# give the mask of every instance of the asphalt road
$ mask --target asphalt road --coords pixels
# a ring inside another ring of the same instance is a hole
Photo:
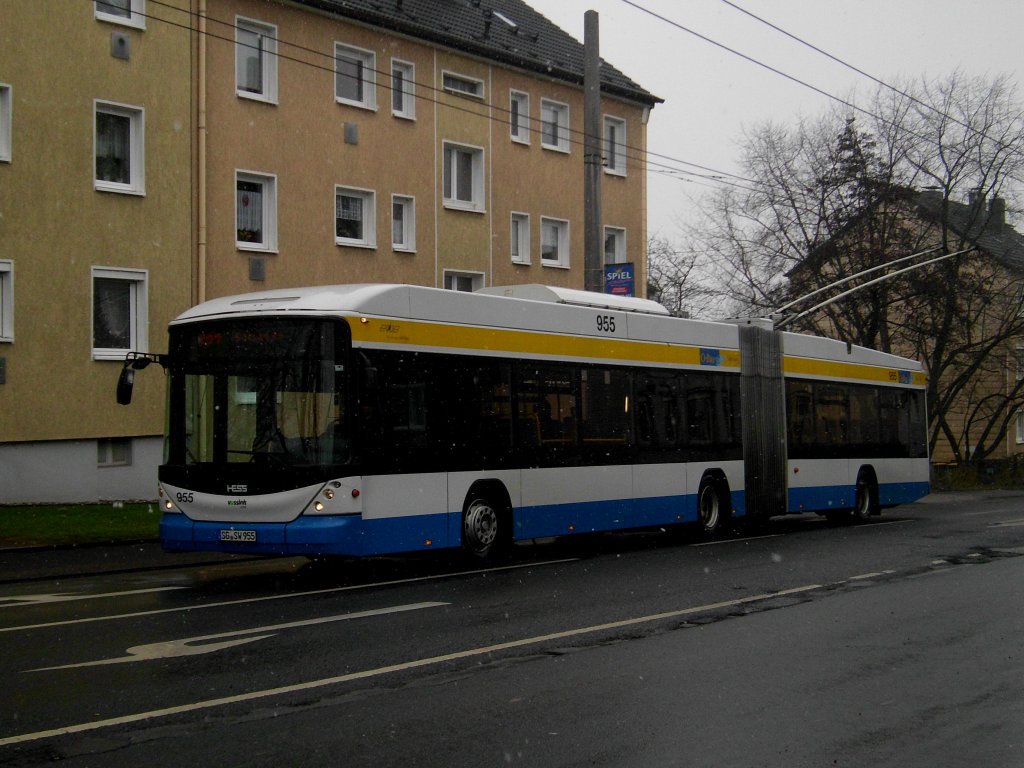
[[[432,556],[315,563],[300,559],[174,558],[147,546],[85,552],[0,554],[0,765],[281,766],[285,765],[412,766],[1024,766],[1024,493],[938,494],[865,525],[835,526],[813,516],[775,519],[763,536],[702,542],[661,532],[618,534],[523,546],[501,568],[467,568],[458,558]]]

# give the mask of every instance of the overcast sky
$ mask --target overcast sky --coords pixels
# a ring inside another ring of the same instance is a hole
[[[582,42],[584,12],[589,9],[599,12],[601,56],[665,102],[653,110],[648,128],[649,151],[729,172],[739,172],[737,144],[744,128],[766,121],[792,122],[800,115],[812,117],[824,113],[831,100],[702,40],[620,0],[527,0],[532,6]],[[943,77],[957,68],[969,75],[1010,74],[1018,84],[1018,96],[1024,101],[1024,0],[730,0],[735,4],[887,83],[898,77]],[[723,0],[632,0],[637,5],[832,94],[846,98],[855,86],[867,96],[875,84],[727,5]],[[653,173],[649,175],[649,233],[673,237],[702,186]]]

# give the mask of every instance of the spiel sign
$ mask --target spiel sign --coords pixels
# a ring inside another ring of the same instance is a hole
[[[634,263],[605,264],[605,292],[610,294],[624,296],[635,296]]]

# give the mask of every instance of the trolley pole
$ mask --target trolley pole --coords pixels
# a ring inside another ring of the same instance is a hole
[[[585,278],[584,285],[586,290],[603,293],[605,289],[602,250],[602,211],[601,178],[603,168],[600,99],[599,19],[597,11],[589,10],[585,14],[584,43],[584,262]]]

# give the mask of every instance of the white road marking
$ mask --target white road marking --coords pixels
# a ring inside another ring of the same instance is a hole
[[[691,547],[699,547],[738,543],[781,537],[782,534],[768,534],[766,535],[756,536],[732,539],[715,540],[690,544]]]
[[[687,608],[515,640],[483,647],[473,648],[433,657],[423,658],[362,671],[289,685],[131,714],[107,719],[69,725],[48,730],[0,738],[0,747],[91,731],[153,719],[194,712],[239,703],[258,700],[366,679],[504,651],[537,644],[683,617],[689,615],[788,596],[822,588],[818,583],[769,593],[764,593],[737,599]]]
[[[567,558],[551,561],[544,561],[468,571],[459,571],[420,577],[314,590],[208,603],[203,603],[177,607],[103,616],[99,616],[10,627],[0,627],[0,633],[50,628],[104,621],[109,621],[150,616],[176,612],[189,612],[201,609],[224,607],[293,598],[423,582],[471,575],[475,575],[574,562],[580,558]],[[177,590],[186,587],[172,587]]]
[[[0,597],[0,609],[4,608],[85,600],[127,596],[150,593],[184,589],[181,585],[115,592],[91,594],[83,593],[53,593]]]
[[[991,524],[987,527],[1015,527],[1024,526],[1024,519],[1018,519]]]
[[[883,576],[891,575],[896,572],[893,570],[883,570],[883,571],[868,573],[849,577],[848,581],[865,580]]]
[[[176,640],[159,642],[129,647],[125,656],[93,661],[33,669],[28,672],[37,672],[117,664],[194,655],[209,653],[272,637],[280,630],[296,628],[443,606],[450,604],[443,602],[423,602],[285,623]],[[238,638],[214,642],[226,638]]]

